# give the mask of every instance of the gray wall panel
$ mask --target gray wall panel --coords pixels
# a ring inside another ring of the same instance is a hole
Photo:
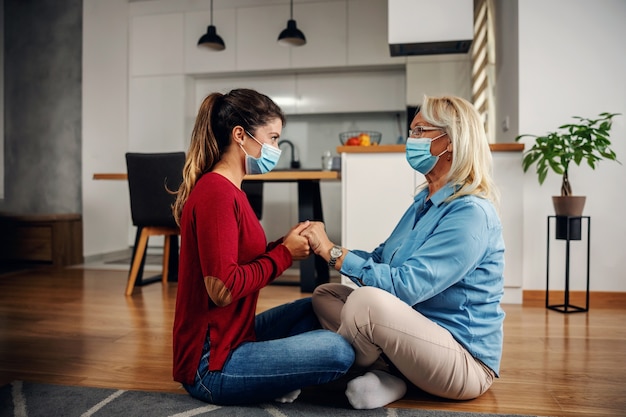
[[[81,212],[81,166],[82,0],[39,0],[35,1],[5,0],[5,22],[4,29],[5,47],[4,64],[5,158],[5,199],[1,206],[2,210],[21,214]]]

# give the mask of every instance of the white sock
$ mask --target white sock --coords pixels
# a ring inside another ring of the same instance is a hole
[[[276,402],[285,403],[291,403],[296,400],[299,395],[300,395],[301,391],[300,389],[293,391],[286,394],[280,397],[275,399]]]
[[[407,388],[405,382],[401,379],[386,372],[377,370],[373,370],[365,374],[350,381],[347,385],[347,389],[345,393],[351,405],[356,409],[372,409],[384,406],[401,398],[405,395]]]

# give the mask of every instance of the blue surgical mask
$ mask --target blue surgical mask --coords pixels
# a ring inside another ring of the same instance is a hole
[[[430,150],[431,146],[431,142],[445,135],[445,133],[432,139],[428,138],[408,138],[406,144],[406,158],[411,167],[424,175],[428,174],[436,164],[440,156],[447,152],[447,149],[442,152],[438,155],[432,155]]]
[[[239,145],[246,155],[245,160],[245,173],[249,175],[258,174],[263,174],[271,171],[275,167],[279,160],[282,151],[279,149],[271,146],[264,143],[260,143],[256,138],[246,131],[247,134],[254,140],[261,145],[261,154],[258,158],[250,156],[245,150],[242,143]]]

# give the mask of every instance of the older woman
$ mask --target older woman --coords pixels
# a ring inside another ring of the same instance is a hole
[[[504,314],[499,305],[503,292],[504,247],[501,224],[496,210],[497,194],[491,177],[492,158],[480,116],[470,103],[459,97],[425,97],[422,107],[412,120],[410,134],[406,144],[406,160],[417,171],[425,175],[426,181],[387,240],[371,252],[343,248],[330,241],[321,223],[313,223],[301,233],[309,240],[312,250],[357,285],[357,289],[338,284],[328,284],[318,287],[313,294],[313,307],[324,327],[336,331],[352,344],[356,352],[356,364],[367,371],[349,382],[346,394],[353,407],[363,409],[379,407],[401,398],[406,392],[405,379],[429,394],[456,400],[472,399],[484,393],[498,375],[502,348],[502,329]]]

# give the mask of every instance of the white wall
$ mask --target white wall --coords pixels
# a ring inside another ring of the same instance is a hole
[[[128,147],[128,0],[83,0],[83,72],[82,159],[84,254],[87,258],[92,255],[117,251],[128,247],[130,216],[128,186],[125,181],[93,181],[94,172],[126,172],[124,155]]]
[[[570,121],[572,116],[593,117],[604,111],[622,113],[615,121],[611,135],[618,158],[626,165],[626,58],[623,41],[626,37],[626,3],[622,0],[551,0],[524,0],[519,3],[519,131],[523,133],[542,134]],[[598,291],[626,291],[626,259],[624,247],[626,224],[623,217],[626,195],[622,190],[626,176],[626,166],[604,161],[593,171],[587,166],[570,168],[569,176],[575,194],[588,196],[584,214],[591,217],[591,289]],[[560,177],[550,173],[543,186],[539,186],[534,172],[525,173],[524,226],[524,289],[545,289],[546,232],[546,216],[554,214],[550,196],[560,193]],[[572,277],[583,272],[585,255],[578,244],[572,244]],[[583,289],[582,279],[571,280],[572,289]],[[563,253],[564,248],[551,245],[551,254]]]

